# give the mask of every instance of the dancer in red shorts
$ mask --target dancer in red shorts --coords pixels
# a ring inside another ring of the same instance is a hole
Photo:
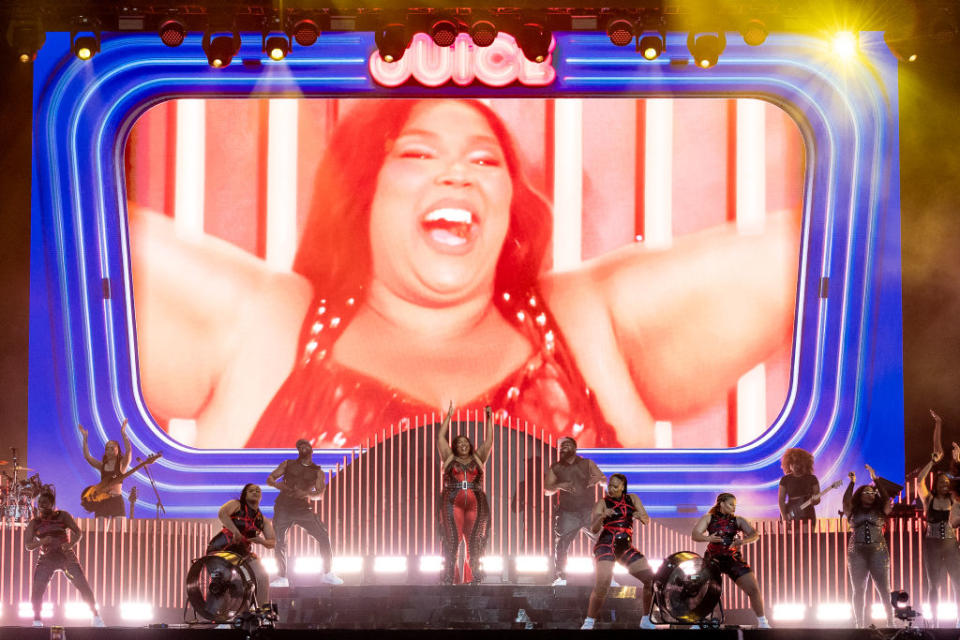
[[[483,466],[490,454],[493,444],[493,412],[490,406],[485,407],[485,434],[482,444],[475,450],[469,438],[461,434],[454,438],[452,449],[446,440],[453,412],[452,402],[438,432],[437,448],[441,458],[444,471],[442,492],[440,498],[440,513],[443,530],[443,545],[445,561],[443,584],[453,584],[459,576],[457,570],[457,552],[461,539],[466,541],[466,565],[461,582],[479,584],[482,580],[479,562],[486,545],[490,521],[490,510],[486,495],[483,490]]]

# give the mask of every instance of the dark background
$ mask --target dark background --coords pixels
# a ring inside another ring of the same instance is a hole
[[[903,315],[906,460],[907,472],[923,464],[930,453],[933,422],[928,413],[932,407],[944,417],[944,447],[949,453],[951,440],[960,440],[960,148],[960,43],[935,43],[915,63],[900,65]],[[10,447],[18,447],[22,462],[26,451],[29,293],[29,230],[31,158],[31,65],[18,63],[3,41],[0,45],[0,459],[10,458]],[[890,415],[889,420],[900,421],[902,416]]]

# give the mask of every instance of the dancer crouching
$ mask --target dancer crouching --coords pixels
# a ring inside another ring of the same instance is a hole
[[[606,494],[596,504],[593,509],[590,528],[593,533],[600,533],[593,550],[596,563],[596,581],[589,600],[587,616],[580,629],[593,629],[611,582],[615,561],[624,565],[630,574],[643,583],[641,628],[648,629],[656,628],[649,618],[653,595],[652,583],[654,576],[644,555],[632,546],[633,518],[645,525],[649,523],[649,517],[637,495],[627,493],[627,478],[621,474],[614,474],[610,477]]]

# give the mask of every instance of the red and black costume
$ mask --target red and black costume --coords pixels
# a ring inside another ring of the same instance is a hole
[[[475,460],[465,465],[454,458],[445,469],[443,489],[440,498],[440,512],[443,535],[443,546],[445,561],[444,583],[451,584],[455,581],[457,552],[461,538],[466,541],[466,563],[462,581],[478,583],[481,579],[479,561],[485,549],[490,523],[490,512],[488,500],[482,486],[483,470]]]
[[[720,573],[726,574],[735,581],[753,570],[743,559],[739,546],[733,547],[732,542],[742,530],[736,514],[729,514],[713,513],[707,526],[706,530],[709,535],[719,535],[725,540],[721,543],[712,542],[708,544],[705,555],[705,561],[710,564]]]
[[[262,534],[264,525],[264,518],[260,510],[242,502],[239,508],[230,515],[231,520],[243,537],[238,539],[225,527],[209,542],[206,551],[208,553],[224,550],[243,556],[252,555],[252,547],[249,539]]]
[[[594,556],[596,561],[616,561],[628,567],[635,562],[644,558],[643,554],[632,546],[633,521],[636,508],[628,495],[625,491],[620,498],[613,498],[608,495],[603,496],[605,507],[616,512],[612,515],[604,518],[602,528],[594,547]]]
[[[40,539],[47,537],[53,538],[54,542],[43,545],[39,548],[40,555],[37,560],[34,570],[31,592],[31,601],[35,612],[40,613],[44,593],[49,582],[56,571],[62,571],[79,592],[82,598],[94,613],[97,609],[96,599],[80,565],[76,553],[72,550],[63,550],[61,546],[69,541],[67,531],[72,518],[66,511],[56,510],[48,518],[38,514],[31,521],[34,537]]]

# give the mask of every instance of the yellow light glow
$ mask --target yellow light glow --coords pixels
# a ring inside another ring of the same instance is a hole
[[[272,60],[277,61],[283,60],[285,57],[285,52],[282,48],[276,47],[269,51],[269,56]]]
[[[702,68],[708,68],[712,66],[710,60],[704,59],[700,61],[699,66]]]
[[[643,57],[649,60],[653,60],[657,58],[657,52],[655,48],[650,47],[643,50]]]
[[[857,56],[858,50],[858,40],[855,33],[848,31],[840,31],[835,34],[832,39],[831,46],[833,53],[839,58],[845,60],[850,60]]]
[[[917,54],[911,54],[908,58],[908,62],[915,62],[917,59]]]
[[[92,52],[90,48],[82,47],[77,50],[77,57],[83,60],[89,60],[92,56]]]
[[[223,66],[223,62],[221,59],[217,58],[213,60],[212,65],[212,66],[216,68],[220,68]]]

